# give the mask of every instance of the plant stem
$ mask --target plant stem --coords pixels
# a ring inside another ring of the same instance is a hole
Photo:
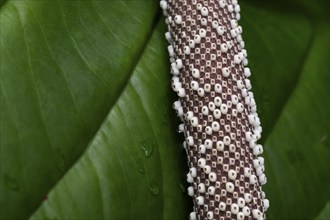
[[[193,197],[194,209],[190,214],[190,219],[266,219],[265,212],[270,205],[261,186],[267,182],[264,173],[264,159],[260,155],[263,151],[263,147],[257,143],[262,131],[256,105],[251,88],[251,84],[248,78],[251,74],[248,66],[247,54],[242,36],[242,28],[238,23],[240,16],[240,7],[236,0],[163,0],[159,3],[163,9],[169,31],[165,35],[170,44],[168,48],[170,57],[173,90],[177,92],[179,99],[173,106],[183,122],[178,129],[185,134],[184,146],[187,153],[190,171],[187,175],[187,181],[192,184],[188,189],[188,194]]]

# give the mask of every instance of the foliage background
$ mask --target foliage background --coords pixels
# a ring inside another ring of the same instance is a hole
[[[184,152],[181,145],[184,138],[176,133],[177,119],[170,105],[176,98],[170,88],[169,64],[164,35],[166,28],[157,1],[145,0],[67,1],[10,0],[0,2],[1,78],[1,134],[0,219],[186,219],[192,205],[186,194],[185,174],[187,170]],[[267,184],[264,190],[272,204],[267,214],[269,219],[329,219],[329,1],[285,0],[274,1],[266,0],[255,1],[241,0],[243,34],[249,56],[250,67],[253,74],[251,79],[264,131],[262,141],[265,149]]]

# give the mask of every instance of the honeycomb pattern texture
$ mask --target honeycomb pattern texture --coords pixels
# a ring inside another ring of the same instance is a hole
[[[266,218],[265,212],[269,206],[269,202],[265,197],[262,187],[267,181],[264,170],[263,146],[256,143],[261,136],[262,130],[260,123],[249,77],[251,73],[248,67],[247,52],[244,48],[245,44],[242,38],[242,28],[238,23],[240,16],[240,7],[237,0],[161,0],[160,5],[166,18],[168,31],[165,36],[169,43],[168,50],[170,56],[172,80],[172,87],[180,98],[172,105],[183,123],[179,125],[179,132],[183,132],[185,136],[184,147],[188,157],[188,165],[190,169],[186,179],[191,185],[187,190],[189,195],[193,198],[194,207],[188,218],[192,219],[239,219],[256,219],[260,220]]]

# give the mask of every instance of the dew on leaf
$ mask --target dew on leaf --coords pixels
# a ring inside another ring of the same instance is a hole
[[[150,183],[149,185],[149,189],[152,194],[156,196],[157,195],[159,194],[160,190],[158,186],[154,183]]]
[[[152,140],[145,140],[147,141],[143,141],[141,144],[141,147],[144,153],[145,157],[150,157],[152,155],[154,148],[154,142],[153,144]]]

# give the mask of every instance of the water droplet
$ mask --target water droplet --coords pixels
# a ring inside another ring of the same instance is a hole
[[[152,155],[154,147],[154,145],[152,141],[153,140],[145,140],[147,141],[143,141],[141,144],[141,147],[144,153],[145,157],[150,157]]]
[[[154,183],[150,183],[152,184],[149,184],[149,189],[152,194],[156,196],[157,195],[158,195],[160,190],[158,186]]]
[[[144,175],[145,174],[145,170],[143,160],[141,159],[137,159],[136,162],[136,168],[138,172]]]
[[[9,176],[10,175],[4,174],[4,180],[6,187],[8,187],[10,190],[17,191],[19,190],[19,185],[16,179]]]

